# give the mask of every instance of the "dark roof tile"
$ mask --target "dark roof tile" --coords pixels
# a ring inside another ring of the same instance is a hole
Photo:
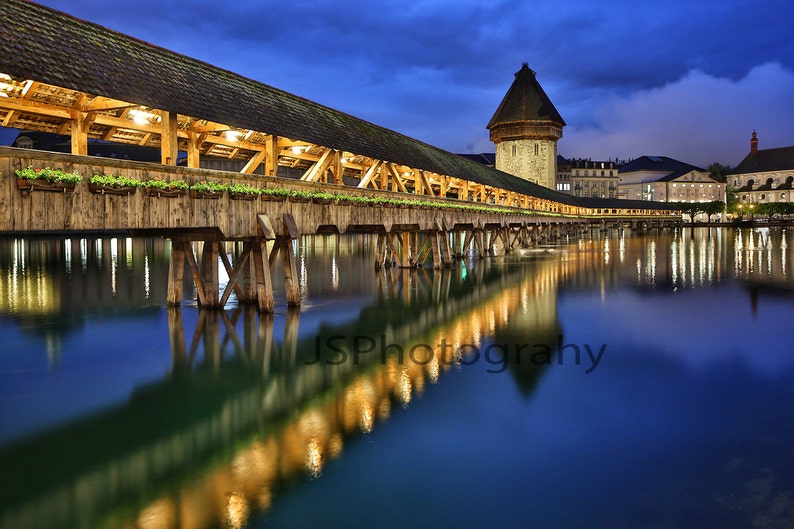
[[[741,174],[772,171],[790,170],[794,170],[794,146],[778,148],[759,150],[754,153],[748,154],[737,167],[732,170],[729,174]]]

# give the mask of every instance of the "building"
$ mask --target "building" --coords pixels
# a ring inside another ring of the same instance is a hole
[[[580,159],[566,160],[558,156],[557,169],[557,190],[577,197],[618,198],[618,168],[616,163],[611,161],[596,161]]]
[[[566,124],[536,79],[536,73],[525,63],[515,75],[514,81],[487,126],[490,132],[490,138],[496,148],[495,168],[550,189],[556,189],[557,142],[562,136],[562,129]]]
[[[711,178],[706,170],[664,156],[642,156],[618,167],[618,198],[633,200],[644,200],[664,202],[696,202],[725,201],[725,183],[721,183]]]
[[[764,202],[792,202],[792,187],[794,183],[794,146],[762,150],[758,149],[758,141],[757,134],[754,130],[750,143],[750,152],[735,169],[728,174],[728,181],[731,186],[736,189],[739,204],[744,204]]]

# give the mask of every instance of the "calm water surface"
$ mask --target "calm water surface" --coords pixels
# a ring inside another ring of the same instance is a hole
[[[201,312],[192,301],[190,284],[181,310],[164,307],[169,245],[160,239],[0,240],[0,529],[50,528],[163,529],[307,527],[780,528],[794,527],[794,290],[790,231],[714,228],[649,234],[601,233],[441,271],[374,271],[371,240],[341,237],[305,239],[299,249],[303,306],[289,311],[277,289],[277,312],[269,317],[232,304],[223,312]]]

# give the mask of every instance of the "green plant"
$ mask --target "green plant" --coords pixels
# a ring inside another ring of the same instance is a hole
[[[247,184],[235,183],[234,184],[230,184],[226,187],[230,193],[245,194],[258,195],[262,193],[262,189]]]
[[[108,187],[120,188],[127,187],[139,187],[143,186],[143,182],[141,180],[134,178],[130,178],[123,176],[116,176],[108,173],[100,175],[98,174],[93,175],[90,180],[91,184]]]
[[[290,190],[285,188],[279,187],[275,187],[271,188],[265,188],[261,190],[261,194],[280,196],[288,196],[293,192]]]
[[[55,183],[59,182],[67,184],[76,184],[82,180],[82,176],[76,172],[68,173],[61,170],[53,169],[47,167],[43,169],[34,169],[30,166],[24,169],[16,170],[16,173],[19,178],[27,180],[44,180]]]
[[[315,197],[315,193],[305,190],[293,190],[290,194],[289,196],[293,197],[307,199],[311,199],[314,195]]]
[[[182,180],[168,181],[158,176],[142,183],[144,187],[153,189],[170,190],[181,190],[188,189],[188,184]]]
[[[189,187],[190,190],[201,193],[222,192],[227,190],[229,186],[227,184],[203,180],[202,180],[194,184]]]

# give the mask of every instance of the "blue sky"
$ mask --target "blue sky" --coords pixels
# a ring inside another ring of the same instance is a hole
[[[749,2],[732,0],[646,2],[631,0],[575,1],[362,0],[285,2],[269,0],[237,0],[233,2],[158,0],[41,0],[43,4],[299,95],[454,152],[493,152],[486,125],[524,61],[528,63],[568,125],[558,146],[562,156],[600,159],[631,158],[643,155],[665,155],[704,167],[713,161],[734,166],[747,154],[752,131],[757,129],[761,149],[794,145],[794,4],[787,0]]]

